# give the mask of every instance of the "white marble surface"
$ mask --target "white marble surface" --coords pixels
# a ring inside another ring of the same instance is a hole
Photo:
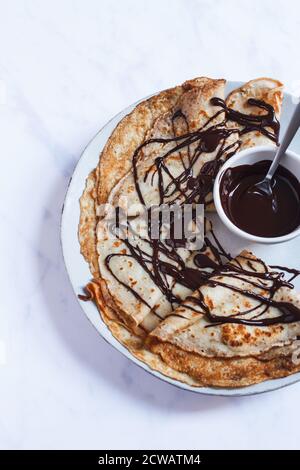
[[[300,384],[269,394],[247,398],[209,398],[181,391],[150,376],[122,356],[103,341],[84,316],[71,290],[63,264],[59,240],[60,211],[68,180],[84,147],[100,127],[119,110],[139,98],[197,75],[205,75],[244,80],[267,74],[282,79],[290,87],[300,87],[299,41],[300,5],[296,0],[255,0],[248,2],[237,0],[73,0],[0,0],[0,130],[1,140],[0,205],[1,230],[0,235],[1,264],[0,271],[1,299],[0,332],[0,448],[162,448],[186,449],[209,448],[299,448]]]

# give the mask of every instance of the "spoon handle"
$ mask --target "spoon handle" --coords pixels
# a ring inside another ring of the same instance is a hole
[[[271,180],[279,164],[280,159],[284,154],[297,131],[300,125],[300,101],[297,105],[292,117],[289,123],[281,143],[276,153],[272,163],[266,176],[266,179]]]

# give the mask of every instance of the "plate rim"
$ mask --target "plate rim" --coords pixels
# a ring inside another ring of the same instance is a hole
[[[240,388],[212,387],[195,387],[167,376],[160,372],[152,368],[142,361],[137,358],[123,345],[116,339],[102,319],[100,314],[95,304],[92,304],[97,311],[98,319],[102,323],[103,330],[100,329],[92,319],[88,312],[87,304],[81,301],[78,297],[77,286],[75,287],[72,278],[72,268],[68,258],[66,246],[67,217],[70,204],[72,190],[78,176],[82,162],[89,149],[94,145],[105,130],[114,122],[114,126],[112,132],[123,117],[129,113],[141,102],[159,93],[159,91],[138,100],[125,107],[107,121],[85,146],[77,162],[67,185],[61,211],[60,224],[60,244],[66,272],[74,294],[81,309],[86,317],[104,340],[112,347],[118,351],[124,356],[148,373],[164,382],[169,384],[179,389],[202,395],[226,397],[236,397],[257,395],[281,389],[294,384],[300,381],[300,372],[286,377],[264,381],[259,383]],[[78,238],[78,226],[79,220],[77,220],[76,227],[76,235],[79,254],[82,260],[82,263],[88,266],[80,252],[80,246]],[[244,82],[227,80],[226,85],[235,88],[241,86]],[[88,170],[82,180],[81,195],[85,186],[85,182],[89,172]],[[292,94],[288,92],[284,91],[284,97],[292,98]],[[100,149],[96,157],[99,158],[101,151]],[[77,209],[79,209],[79,200],[77,200]]]

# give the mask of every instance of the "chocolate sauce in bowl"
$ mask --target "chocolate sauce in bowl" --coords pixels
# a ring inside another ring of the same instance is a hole
[[[185,300],[192,301],[188,307],[205,315],[209,323],[209,327],[225,323],[235,323],[262,327],[274,324],[300,322],[300,309],[291,303],[273,299],[276,293],[282,287],[293,289],[292,281],[300,272],[294,269],[274,266],[269,270],[262,260],[256,259],[255,263],[261,268],[256,270],[252,259],[245,257],[249,270],[237,260],[233,261],[231,256],[221,245],[213,231],[205,235],[203,248],[194,255],[194,267],[189,267],[177,248],[185,247],[185,238],[178,240],[172,237],[166,241],[162,238],[152,239],[149,225],[147,238],[142,240],[151,247],[150,253],[131,242],[129,238],[123,239],[128,252],[110,253],[105,260],[106,268],[117,281],[159,317],[159,313],[148,304],[134,288],[131,284],[119,279],[110,262],[116,257],[127,257],[136,261],[175,309],[180,304],[185,305],[172,289],[167,277],[193,291],[200,288],[204,284],[214,288],[220,286],[258,301],[256,306],[238,316],[213,316],[200,291],[199,299],[192,295]],[[209,204],[208,196],[212,191],[214,180],[225,159],[229,158],[240,148],[240,139],[231,143],[226,140],[234,133],[241,135],[254,131],[264,135],[274,142],[278,144],[279,124],[273,107],[262,101],[249,99],[247,104],[262,109],[264,114],[245,114],[229,108],[223,100],[215,96],[210,103],[217,108],[215,114],[199,129],[191,132],[187,119],[181,110],[177,110],[172,116],[173,136],[166,138],[153,138],[145,141],[135,149],[132,158],[132,166],[135,188],[141,204],[146,205],[141,183],[151,177],[149,172],[140,177],[138,167],[140,154],[144,147],[162,143],[162,150],[153,163],[153,167],[158,176],[157,190],[159,195],[159,205],[166,204]],[[284,200],[284,207],[289,204],[288,211],[283,211],[280,199],[279,208],[285,220],[289,222],[288,228],[283,224],[287,233],[299,224],[300,184],[289,171],[279,169],[278,190],[280,197],[283,192],[283,188],[287,188],[289,197]],[[231,184],[242,179],[239,171],[231,168],[231,173],[225,173],[222,204],[226,207],[231,196]],[[239,288],[229,282],[231,278],[243,280],[245,276],[249,277],[248,285],[265,290],[266,295],[260,295],[255,291]],[[168,157],[174,154],[181,157],[182,170],[178,176],[173,176],[168,165]],[[199,172],[194,172],[195,165],[202,154],[216,152],[214,158],[204,163]],[[252,165],[261,180],[268,170],[262,164]],[[177,135],[176,124],[178,119],[184,120],[186,130],[185,134]],[[263,316],[270,306],[278,309],[278,315],[269,319]],[[297,202],[297,215],[291,220],[285,218],[295,211]],[[228,121],[239,124],[238,128],[227,126]],[[129,223],[122,229],[129,233],[132,229]],[[284,272],[291,274],[291,278],[286,281]],[[214,254],[214,260],[207,253],[207,248]],[[222,121],[216,124],[215,119],[222,115]],[[252,313],[251,318],[245,318],[244,313]],[[249,214],[255,222],[256,213]],[[181,316],[173,309],[173,315]],[[185,152],[187,159],[181,154]],[[166,149],[167,143],[171,148]],[[274,232],[272,236],[279,236]],[[168,184],[164,183],[167,177]]]
[[[271,161],[265,160],[256,163],[252,165],[246,164],[227,169],[222,177],[220,185],[220,195],[223,208],[226,214],[235,225],[244,231],[251,234],[262,237],[277,237],[285,235],[295,230],[300,224],[300,184],[296,177],[286,168],[280,165],[277,170],[272,181],[272,194],[269,196],[257,189],[254,185],[263,180],[270,166]]]

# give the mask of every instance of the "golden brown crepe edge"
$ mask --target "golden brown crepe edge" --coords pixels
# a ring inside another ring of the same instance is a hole
[[[153,370],[161,373],[166,376],[184,383],[191,386],[198,387],[202,386],[201,382],[194,378],[189,376],[183,372],[178,371],[168,366],[162,359],[160,355],[155,353],[144,347],[143,337],[136,334],[129,330],[113,310],[108,307],[102,297],[100,284],[95,280],[87,284],[87,291],[96,305],[103,321],[114,337],[119,342],[136,358],[144,363]]]
[[[102,180],[111,173],[111,159],[114,155],[113,146],[119,145],[128,126],[136,126],[135,117],[145,117],[145,106],[151,106],[152,101],[154,112],[153,111],[154,120],[162,111],[161,100],[166,100],[165,105],[173,108],[183,89],[184,85],[166,90],[155,96],[141,103],[128,115],[122,120],[113,132],[106,145],[101,155],[101,165],[91,172],[87,179],[85,190],[80,200],[80,206],[81,212],[79,228],[79,235],[82,253],[89,264],[92,274],[97,278],[98,270],[98,264],[97,255],[88,235],[93,232],[92,240],[96,239],[95,229],[97,224],[95,198],[99,204],[105,202],[110,191],[109,188],[97,187],[97,181]],[[164,351],[157,345],[153,351],[155,359],[159,363],[158,357],[164,357],[159,366],[161,370],[149,363],[146,356],[151,352],[144,348],[138,349],[132,346],[136,341],[140,341],[139,337],[133,334],[118,320],[112,319],[106,313],[108,309],[103,306],[97,305],[103,320],[117,340],[121,342],[133,355],[155,369],[166,375],[186,383],[191,379],[184,371],[182,379],[171,375],[181,373],[167,366],[168,356],[170,349]],[[272,362],[272,368],[268,371],[249,362],[252,373],[251,378],[245,378],[239,386],[234,380],[226,379],[220,380],[216,379],[214,384],[205,384],[210,386],[231,387],[244,386],[260,382],[267,379],[281,377],[297,372],[300,366],[290,365],[290,359],[285,358],[283,363],[281,357]],[[113,178],[112,188],[131,168],[118,161],[117,168],[117,174]],[[195,373],[187,367],[184,360],[182,367],[186,369],[191,376],[195,378]],[[128,149],[126,157],[132,156],[132,147],[136,148],[136,142]],[[125,338],[125,331],[131,335],[132,344]],[[253,358],[247,358],[247,360],[264,364],[264,362]],[[199,375],[196,381],[196,386],[200,386]],[[84,213],[88,210],[89,214],[87,219]],[[88,206],[85,208],[85,200],[88,200]],[[183,355],[190,354],[182,351]],[[193,80],[184,83],[190,84]],[[148,130],[143,127],[146,134]],[[145,134],[143,134],[141,140],[142,142]],[[92,200],[94,198],[94,206]]]
[[[175,107],[182,94],[200,87],[203,92],[204,96],[210,96],[212,90],[220,83],[225,85],[226,79],[213,79],[206,77],[199,77],[186,81],[181,85],[161,91],[160,93],[141,102],[127,115],[121,120],[113,131],[100,155],[97,167],[87,176],[85,189],[80,199],[80,219],[78,231],[81,252],[88,264],[94,278],[100,278],[97,249],[97,238],[98,208],[99,204],[105,204],[111,191],[120,180],[127,174],[131,167],[132,157],[135,150],[143,141],[157,119]],[[105,285],[103,291],[107,301],[114,310],[120,308],[109,295]],[[133,327],[132,319],[123,314],[127,323]],[[133,133],[134,137],[127,139]]]
[[[79,201],[80,207],[80,217],[78,229],[78,237],[80,245],[80,251],[84,258],[88,264],[93,277],[99,277],[100,273],[99,274],[98,260],[96,234],[97,221],[96,212],[96,184],[97,178],[96,173],[96,169],[91,171],[86,180],[85,188]]]
[[[297,365],[293,363],[291,357],[287,357],[283,355],[267,361],[261,359],[249,357],[240,359],[234,358],[226,359],[208,358],[189,352],[184,351],[173,345],[168,343],[152,343],[151,350],[156,353],[161,355],[164,362],[175,369],[185,373],[194,378],[202,382],[203,386],[214,387],[239,388],[256,384],[267,380],[285,377],[300,371],[300,364]]]
[[[283,83],[277,80],[267,77],[260,77],[249,81],[245,83],[240,87],[232,91],[226,98],[226,103],[230,108],[232,104],[231,102],[234,96],[240,93],[242,94],[246,92],[251,89],[252,85],[263,81],[267,81],[275,86],[273,88],[269,87],[260,87],[261,93],[258,98],[273,106],[273,107],[278,118],[280,114],[283,97]]]
[[[173,108],[176,102],[183,90],[182,86],[178,86],[163,91],[138,104],[134,109],[119,122],[109,138],[99,158],[99,184],[97,190],[97,203],[101,204],[106,202],[110,192],[122,178],[131,169],[132,156],[135,150],[144,140],[147,132],[153,125],[158,116]]]
[[[80,218],[78,230],[78,235],[81,253],[89,265],[93,277],[99,277],[99,270],[96,237],[96,232],[98,219],[96,214],[98,204],[106,204],[109,193],[117,183],[130,169],[132,155],[137,146],[141,144],[151,126],[160,114],[172,108],[183,91],[183,86],[179,86],[162,91],[156,95],[140,103],[127,115],[121,120],[111,134],[104,147],[100,155],[97,167],[91,171],[86,180],[85,188],[80,199]],[[129,128],[133,131],[138,131],[138,137],[127,142],[127,136]],[[122,157],[116,159],[116,148],[123,147]],[[127,144],[124,150],[124,140]]]
[[[242,358],[217,358],[203,357],[197,354],[185,351],[167,342],[161,342],[153,340],[145,345],[145,336],[132,333],[113,310],[109,308],[103,299],[99,283],[95,281],[89,284],[89,290],[97,307],[102,319],[113,335],[120,343],[128,349],[132,355],[150,367],[166,376],[195,387],[213,387],[240,388],[273,379],[285,377],[300,371],[300,364],[296,365],[292,362],[291,357],[286,355],[283,350],[281,355],[275,358],[270,355],[263,355],[259,358],[250,356]]]

